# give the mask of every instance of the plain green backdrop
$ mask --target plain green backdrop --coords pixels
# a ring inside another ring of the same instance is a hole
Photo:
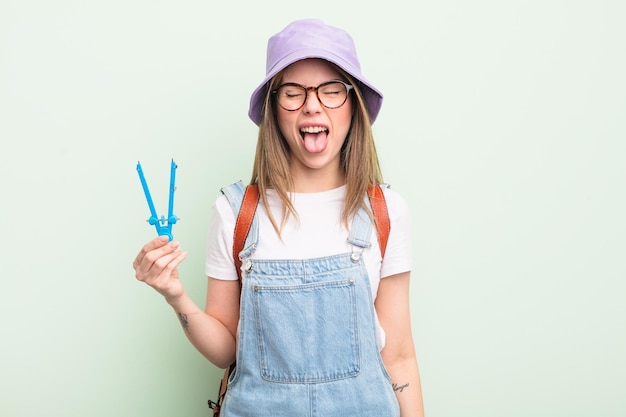
[[[379,1],[243,2],[115,0],[109,1],[2,0],[0,7],[0,333],[0,415],[8,417],[209,416],[206,400],[214,395],[221,372],[205,361],[186,340],[174,314],[156,292],[135,280],[131,262],[141,246],[155,235],[134,165],[141,160],[159,212],[165,213],[170,159],[178,162],[175,237],[190,254],[180,271],[188,292],[203,307],[205,294],[204,249],[211,208],[221,186],[240,179],[249,181],[257,128],[247,117],[249,95],[264,75],[266,39],[296,18],[317,17],[348,30],[354,37],[366,77],[385,94],[385,102],[374,129],[386,181],[405,196],[412,210],[415,266],[411,286],[412,321],[428,417],[626,416],[626,254],[626,123],[626,9],[624,1],[580,0]]]

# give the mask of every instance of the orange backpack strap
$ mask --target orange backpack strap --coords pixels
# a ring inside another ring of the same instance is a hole
[[[238,255],[242,251],[252,223],[259,199],[259,192],[257,184],[247,185],[241,206],[236,222],[234,232],[233,257],[241,286],[241,260]]]
[[[381,252],[381,256],[384,257],[391,226],[383,190],[381,186],[368,186],[368,195],[372,210]]]
[[[220,385],[218,393],[218,397],[216,402],[209,400],[208,405],[213,411],[213,417],[220,417],[221,409],[228,386],[228,380],[230,375],[237,364],[234,361],[230,366],[230,367],[226,369],[220,382]]]

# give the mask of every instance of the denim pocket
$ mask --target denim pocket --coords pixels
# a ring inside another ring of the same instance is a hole
[[[356,376],[360,369],[360,359],[355,286],[354,279],[291,285],[253,285],[253,295],[257,335],[260,357],[260,368],[262,377],[268,381],[288,383],[309,383],[324,382]]]

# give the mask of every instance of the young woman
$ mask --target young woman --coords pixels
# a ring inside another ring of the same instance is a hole
[[[257,184],[261,198],[255,214],[257,232],[249,235],[245,251],[241,252],[243,277],[241,289],[232,251],[236,216],[232,206],[242,192],[235,186],[227,187],[215,202],[208,240],[206,262],[208,285],[205,311],[190,299],[178,278],[177,267],[186,257],[179,244],[161,236],[146,244],[135,259],[136,278],[158,290],[177,313],[187,336],[196,348],[215,365],[226,369],[236,358],[237,367],[230,376],[228,392],[221,411],[221,417],[242,416],[423,416],[421,387],[410,324],[409,283],[411,264],[410,216],[404,198],[384,186],[391,227],[383,259],[367,198],[367,188],[382,183],[371,127],[379,111],[383,95],[362,75],[353,40],[346,32],[317,20],[300,20],[293,22],[268,41],[266,77],[251,96],[249,116],[260,127],[251,184]]]

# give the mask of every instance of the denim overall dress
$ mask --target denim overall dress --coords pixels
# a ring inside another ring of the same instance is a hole
[[[237,355],[237,367],[229,377],[228,388],[221,412],[221,417],[317,417],[321,416],[360,417],[396,417],[400,415],[397,400],[392,388],[390,378],[383,365],[376,341],[376,321],[369,280],[363,260],[362,249],[368,247],[373,225],[362,209],[352,220],[349,242],[354,246],[352,252],[328,257],[300,260],[258,260],[253,257],[258,241],[259,231],[256,213],[241,255],[243,275]],[[243,197],[244,187],[240,181],[222,190],[237,215]]]

